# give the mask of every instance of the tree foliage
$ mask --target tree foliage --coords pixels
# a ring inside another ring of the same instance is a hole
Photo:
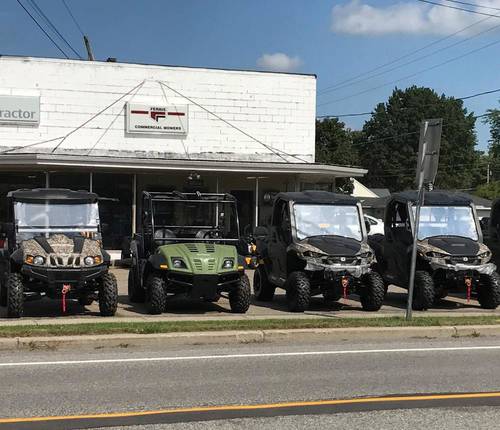
[[[353,144],[353,133],[350,129],[346,128],[344,123],[335,118],[319,120],[316,123],[316,161],[321,163],[352,166],[359,165],[359,159],[357,151]]]
[[[481,197],[488,199],[493,200],[499,197],[500,195],[500,181],[493,181],[488,184],[484,184],[477,187],[475,194]]]
[[[364,125],[361,136],[356,137],[361,165],[369,170],[365,184],[371,187],[385,187],[393,191],[414,188],[417,153],[418,153],[420,123],[423,119],[443,118],[443,129],[438,173],[435,186],[440,188],[457,189],[466,189],[472,187],[477,177],[479,153],[475,151],[476,139],[474,128],[476,119],[463,106],[463,101],[441,95],[429,88],[412,86],[405,90],[395,89],[386,103],[381,103],[377,105],[372,116]]]

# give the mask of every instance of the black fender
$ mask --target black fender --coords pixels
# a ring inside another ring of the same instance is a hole
[[[164,255],[159,253],[155,253],[148,258],[148,262],[152,269],[157,270],[162,270],[161,265],[167,265],[168,268],[168,263],[167,259]]]
[[[21,248],[17,248],[11,255],[10,258],[12,263],[14,263],[14,265],[22,266],[24,263],[24,253],[22,249]]]

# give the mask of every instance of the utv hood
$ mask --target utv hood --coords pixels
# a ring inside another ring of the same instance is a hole
[[[432,237],[427,240],[427,243],[431,246],[439,249],[452,256],[475,256],[480,252],[481,246],[478,242],[464,237],[454,236],[444,236],[442,237]]]
[[[300,245],[313,247],[322,252],[328,255],[353,256],[357,255],[361,251],[362,243],[354,239],[340,236],[315,236],[313,237],[307,238],[299,242]],[[310,250],[314,252],[316,250],[312,249]]]

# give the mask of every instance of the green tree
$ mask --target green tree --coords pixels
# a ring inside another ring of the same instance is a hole
[[[353,145],[352,132],[350,129],[346,128],[344,123],[335,118],[316,120],[316,162],[328,164],[345,165],[353,166],[354,165],[359,165],[359,159],[357,151]]]
[[[489,158],[490,170],[492,173],[492,180],[500,180],[500,109],[491,109],[487,111],[488,114],[484,120],[484,123],[489,124],[490,128],[490,136],[488,148],[489,154]]]
[[[500,181],[493,181],[488,184],[484,184],[477,187],[475,194],[481,197],[488,199],[493,200],[499,197],[500,195]]]
[[[418,153],[420,123],[423,119],[443,118],[443,129],[440,153],[439,168],[435,186],[447,189],[467,189],[472,187],[477,179],[479,153],[475,151],[476,140],[474,116],[465,109],[462,101],[443,95],[439,95],[430,88],[413,86],[403,90],[395,89],[386,103],[381,103],[377,105],[372,116],[363,127],[364,138],[358,142],[359,154],[361,165],[369,170],[365,184],[372,187],[386,187],[393,191],[414,188],[417,152]]]

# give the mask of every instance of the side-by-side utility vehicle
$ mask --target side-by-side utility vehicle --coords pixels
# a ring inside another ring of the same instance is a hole
[[[142,198],[142,231],[133,237],[130,247],[132,264],[129,272],[128,289],[130,302],[147,302],[151,314],[158,314],[166,311],[167,299],[177,295],[183,295],[193,299],[202,299],[206,301],[217,301],[221,295],[227,294],[232,312],[244,313],[249,309],[251,292],[248,278],[244,272],[243,259],[237,251],[240,244],[238,217],[235,198],[228,194],[189,193],[173,192],[144,192]]]
[[[475,293],[482,308],[495,309],[500,303],[500,279],[495,266],[491,261],[491,252],[483,242],[482,233],[474,204],[468,196],[458,193],[435,190],[425,193],[424,202],[421,208],[417,239],[418,247],[413,302],[413,309],[424,310],[429,308],[438,300],[447,296],[450,291],[465,292],[468,299]],[[376,253],[378,264],[386,284],[394,284],[408,289],[412,247],[415,231],[415,219],[417,195],[416,190],[393,194],[387,203],[385,218],[385,235],[376,235],[371,237],[370,242]]]
[[[25,301],[44,296],[54,299],[62,299],[63,312],[66,307],[66,299],[77,299],[83,305],[89,305],[96,299],[102,316],[113,316],[117,310],[118,294],[116,277],[109,272],[110,256],[102,247],[97,195],[93,193],[63,189],[40,189],[11,191],[7,196],[9,201],[8,222],[2,223],[2,232],[6,238],[7,243],[0,255],[0,304],[7,307],[7,316],[12,317],[23,317]]]
[[[322,294],[327,301],[335,301],[352,293],[359,294],[363,310],[372,311],[380,310],[384,297],[384,285],[381,276],[375,271],[376,261],[374,254],[367,242],[367,227],[364,221],[362,209],[358,200],[350,196],[321,191],[306,191],[282,193],[278,194],[274,201],[271,225],[266,227],[257,227],[255,233],[260,261],[254,276],[254,294],[257,300],[272,301],[276,287],[285,288],[289,311],[301,312],[308,308],[311,296]]]

